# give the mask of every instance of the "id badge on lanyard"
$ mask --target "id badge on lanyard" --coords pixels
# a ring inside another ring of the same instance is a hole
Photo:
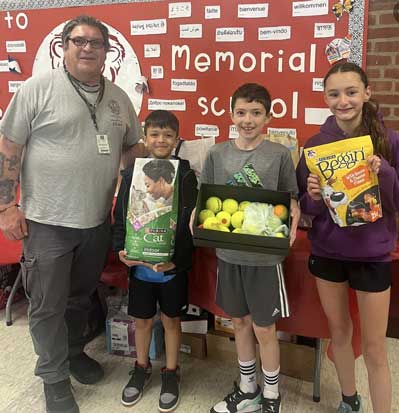
[[[104,155],[108,155],[111,153],[110,146],[108,140],[108,136],[105,134],[98,134],[96,135],[97,149],[99,154]]]

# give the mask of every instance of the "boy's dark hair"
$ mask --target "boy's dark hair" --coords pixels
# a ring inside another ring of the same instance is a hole
[[[109,38],[109,34],[108,29],[101,21],[94,17],[86,15],[80,15],[72,19],[64,26],[62,34],[62,44],[64,49],[67,49],[68,43],[69,38],[71,33],[76,26],[85,25],[98,28],[102,35],[104,42],[104,47],[105,51],[108,51],[110,47]]]
[[[165,181],[170,184],[172,182],[176,172],[174,166],[170,161],[162,159],[154,159],[144,165],[142,169],[145,175],[147,176],[155,182],[159,181],[160,178],[164,178]]]
[[[260,103],[265,107],[266,113],[269,114],[271,107],[271,98],[270,94],[266,88],[258,84],[254,83],[248,83],[240,86],[233,94],[231,101],[231,110],[233,113],[237,99],[241,98],[246,100],[248,102],[252,102],[254,101]]]
[[[392,159],[392,155],[385,127],[381,121],[381,117],[379,113],[379,103],[371,99],[368,101],[363,103],[362,114],[362,121],[358,128],[355,130],[354,135],[357,136],[365,135],[369,134],[371,137],[375,153],[383,156],[390,163]],[[324,78],[324,88],[330,76],[337,73],[345,73],[352,72],[358,75],[365,88],[369,86],[368,78],[365,72],[361,67],[354,63],[343,60],[337,63],[331,67]]]
[[[172,112],[165,110],[155,110],[148,115],[145,120],[144,129],[144,133],[146,136],[148,127],[170,128],[176,132],[176,137],[180,136],[179,135],[179,122],[176,116]]]

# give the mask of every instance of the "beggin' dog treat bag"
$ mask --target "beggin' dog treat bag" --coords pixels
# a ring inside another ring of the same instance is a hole
[[[371,139],[368,135],[307,148],[304,150],[306,162],[309,170],[320,178],[321,190],[323,199],[328,208],[333,221],[341,227],[360,225],[375,221],[382,217],[382,210],[377,175],[369,170],[366,160],[373,155],[373,147]]]

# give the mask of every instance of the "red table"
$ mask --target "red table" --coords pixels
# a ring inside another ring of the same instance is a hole
[[[309,337],[328,338],[329,334],[327,320],[322,309],[313,275],[309,272],[307,264],[310,250],[310,244],[305,231],[299,229],[295,243],[284,263],[285,280],[290,308],[291,316],[278,322],[278,330],[285,331],[295,335],[300,335]],[[213,248],[196,248],[194,256],[193,268],[190,274],[190,303],[197,305],[217,315],[228,317],[215,303],[216,272],[216,257]],[[353,322],[355,326],[359,324],[359,319],[355,294],[351,291],[350,298]]]

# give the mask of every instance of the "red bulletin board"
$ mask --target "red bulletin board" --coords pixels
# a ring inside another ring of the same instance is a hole
[[[291,128],[296,130],[300,145],[318,131],[321,118],[326,115],[322,92],[313,90],[314,79],[322,78],[330,66],[325,53],[326,46],[335,39],[343,39],[353,27],[361,27],[360,34],[362,38],[359,45],[358,33],[353,33],[351,57],[355,46],[362,49],[356,51],[364,65],[366,44],[368,0],[353,0],[353,11],[347,12],[339,0],[315,0],[297,1],[287,0],[251,1],[222,0],[210,1],[197,0],[189,2],[170,2],[166,1],[0,12],[0,85],[0,109],[5,110],[12,96],[11,89],[37,71],[49,69],[62,63],[62,48],[58,37],[64,23],[79,14],[89,14],[97,17],[110,27],[116,44],[108,61],[105,74],[126,90],[134,103],[141,120],[149,113],[149,103],[158,108],[173,108],[172,102],[182,110],[175,111],[181,123],[181,137],[194,140],[202,130],[206,136],[217,125],[219,133],[218,141],[228,139],[231,122],[229,112],[230,95],[240,85],[247,82],[261,83],[271,91],[275,116],[270,126],[274,128]],[[22,74],[3,70],[9,55],[18,61]],[[136,82],[140,83],[140,75],[148,79],[149,92],[136,90]],[[329,37],[315,37],[315,24],[323,24],[318,33]],[[172,79],[178,85],[187,90],[172,90]],[[152,73],[159,74],[163,69],[163,79],[152,78]],[[145,49],[151,53],[154,57],[145,57]],[[21,41],[26,43],[25,51],[20,48]],[[216,42],[217,32],[223,38]],[[331,50],[340,52],[336,44]],[[196,131],[196,125],[206,125]],[[304,15],[311,13],[324,13],[328,14]],[[287,38],[279,40],[275,36]]]

